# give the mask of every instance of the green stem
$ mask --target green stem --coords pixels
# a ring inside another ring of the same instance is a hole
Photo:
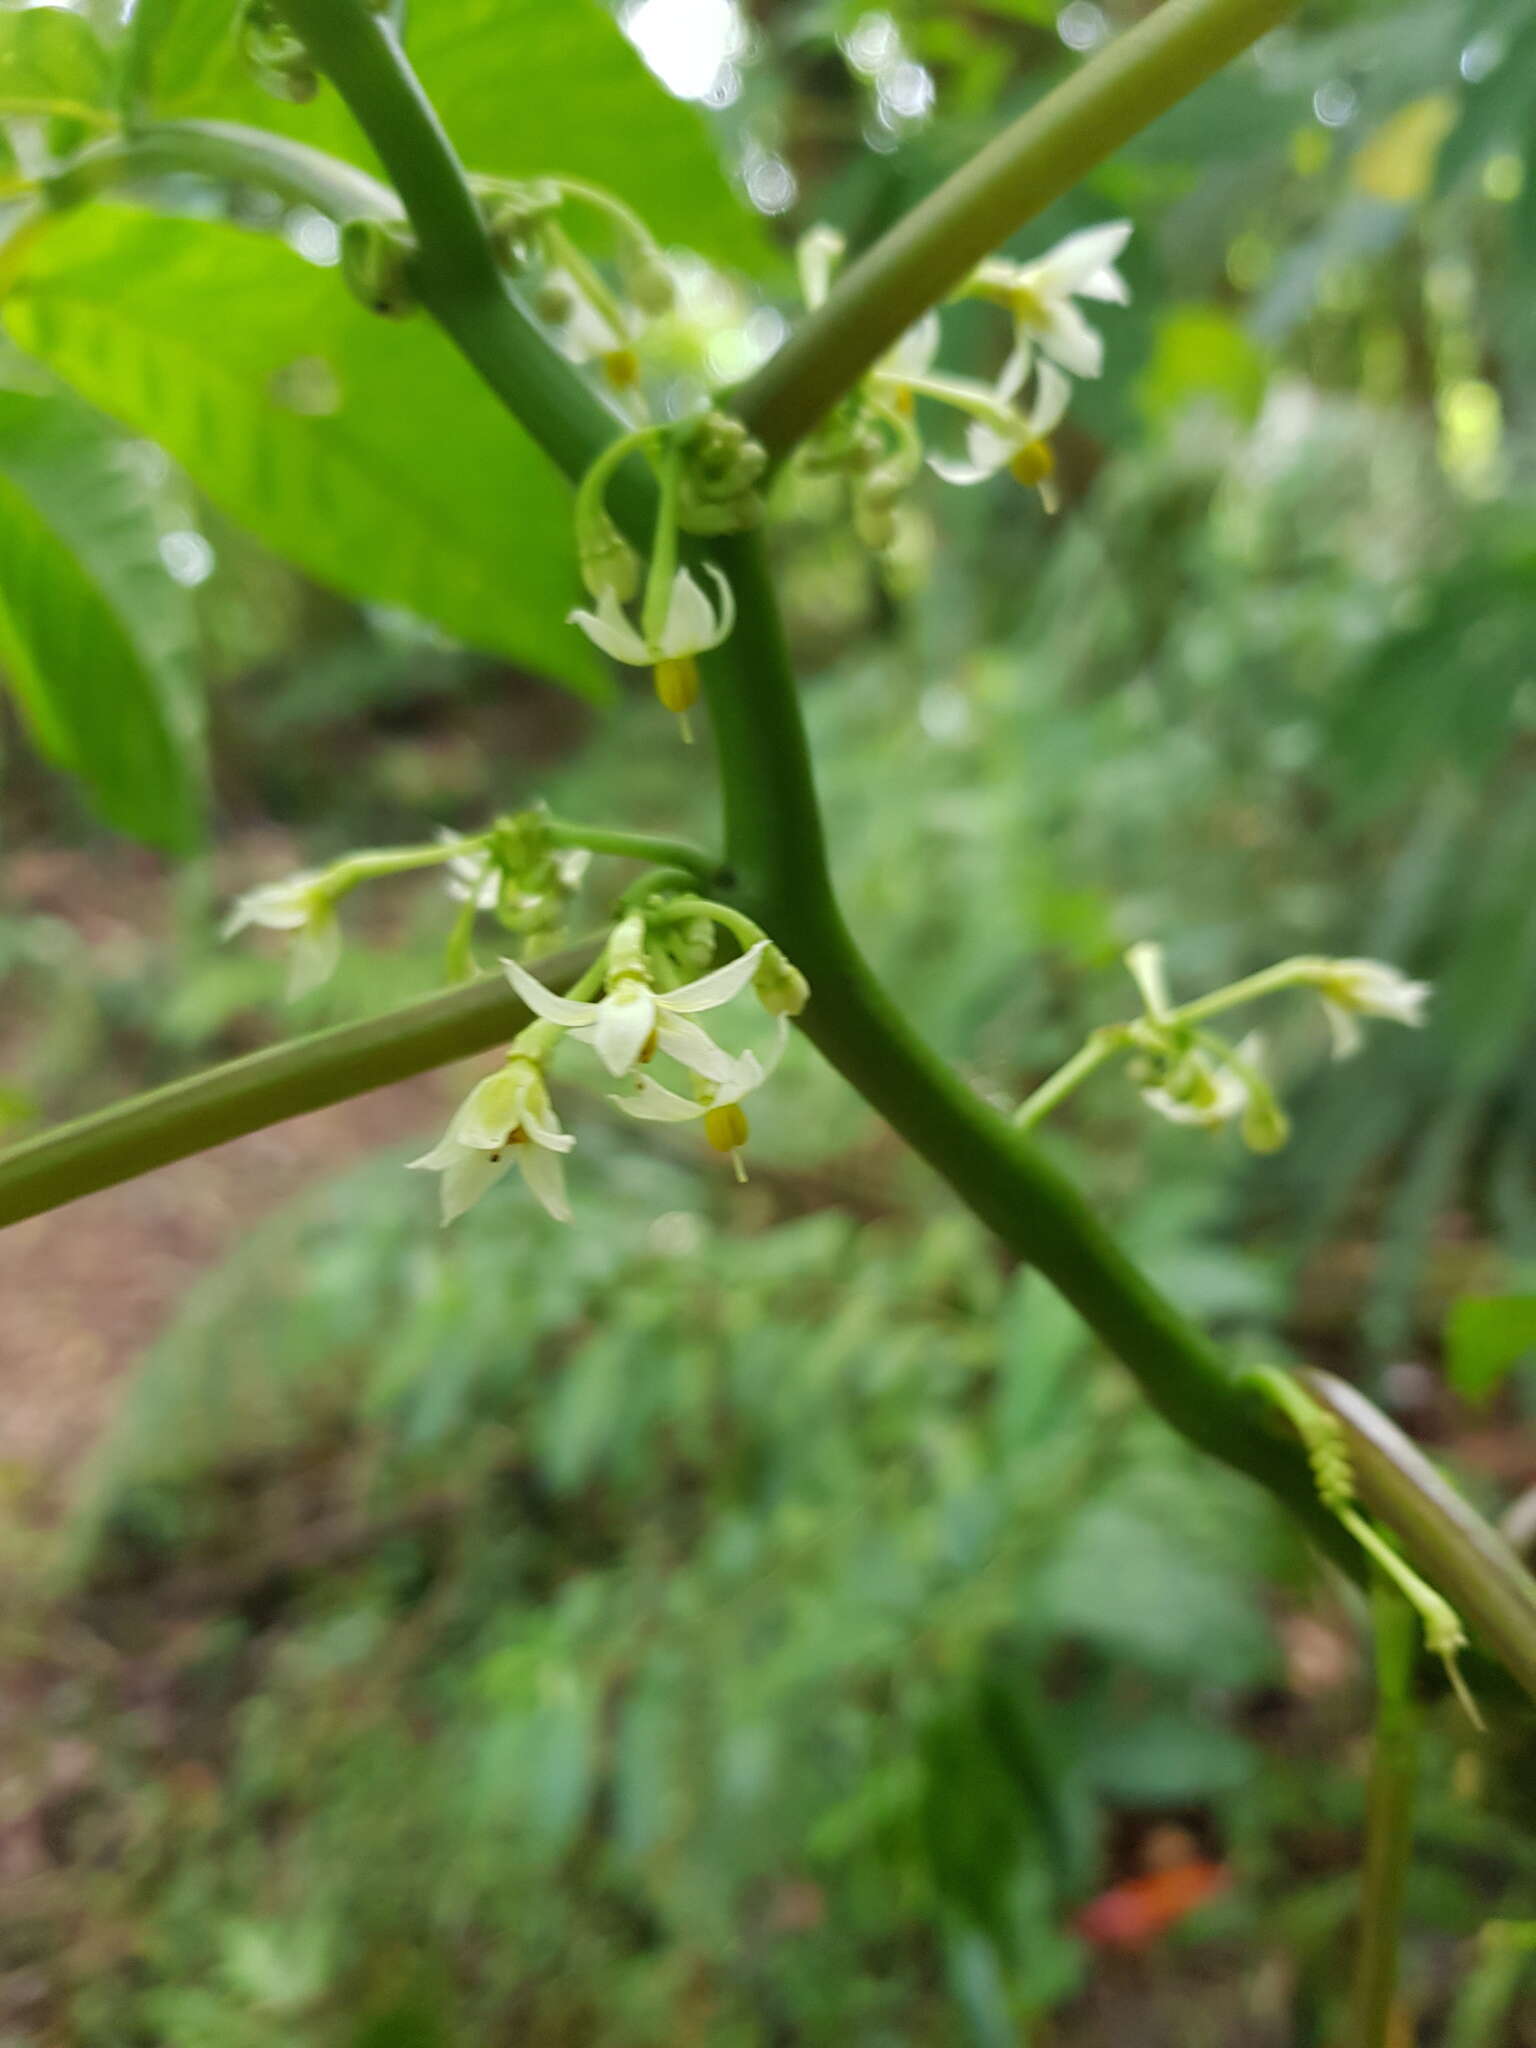
[[[978,262],[1112,153],[1270,29],[1290,10],[1294,0],[1165,0],[1151,14],[1123,34],[1015,122],[839,275],[825,301],[736,395],[736,410],[774,455],[782,455],[810,430],[922,313],[946,296]]]
[[[1378,1575],[1371,1590],[1375,1645],[1376,1711],[1367,1799],[1365,1854],[1349,2042],[1352,2048],[1387,2048],[1391,2040],[1398,1970],[1399,1933],[1404,1886],[1411,1856],[1413,1815],[1418,1774],[1419,1709],[1412,1690],[1418,1631],[1415,1613],[1385,1578]]]
[[[1282,962],[1189,1002],[1174,1007],[1167,1012],[1165,1021],[1176,1024],[1191,1024],[1279,991],[1315,984],[1316,972],[1326,963],[1309,958],[1297,958]]]
[[[1092,1034],[1082,1048],[1033,1091],[1013,1112],[1012,1121],[1021,1130],[1033,1127],[1120,1051],[1127,1041],[1119,1027],[1107,1027]]]
[[[465,853],[487,846],[492,834],[484,833],[426,845],[397,849],[361,850],[344,856],[323,872],[321,879],[328,885],[332,894],[338,896],[369,881],[443,865]]]
[[[52,1130],[0,1156],[0,1225],[9,1224],[293,1116],[324,1107],[510,1040],[531,1015],[499,973],[397,1008],[381,1017],[308,1035],[180,1081]],[[542,977],[563,990],[586,968],[594,949],[589,945],[541,962]]]
[[[175,173],[194,172],[221,183],[251,184],[297,204],[306,204],[340,222],[355,218],[397,219],[400,204],[389,188],[359,169],[301,143],[234,124],[206,121],[185,121],[151,125],[133,134],[111,138],[86,148],[43,181],[42,189],[52,205],[72,206],[112,187]]]
[[[686,841],[635,831],[609,830],[552,818],[544,822],[549,843],[557,847],[583,848],[597,854],[644,862],[657,867],[682,870],[701,883],[711,884],[720,876],[721,864],[717,856]]]

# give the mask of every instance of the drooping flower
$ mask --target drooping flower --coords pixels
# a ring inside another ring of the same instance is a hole
[[[727,579],[714,564],[705,564],[707,574],[714,580],[718,593],[718,609],[687,568],[679,568],[673,579],[661,629],[652,640],[627,617],[616,593],[608,588],[596,599],[596,610],[577,609],[568,614],[568,622],[579,626],[600,649],[622,663],[653,669],[656,692],[664,707],[683,717],[699,695],[697,656],[722,644],[735,625],[735,600]]]
[[[610,1097],[623,1112],[637,1119],[673,1123],[702,1120],[706,1139],[713,1149],[729,1156],[739,1181],[747,1178],[739,1155],[751,1134],[747,1116],[741,1105],[743,1098],[766,1080],[778,1064],[787,1036],[787,1021],[781,1018],[775,1046],[765,1065],[750,1050],[730,1061],[718,1078],[699,1077],[693,1100],[673,1092],[645,1074],[636,1075],[633,1093]]]
[[[942,479],[957,485],[974,485],[1007,469],[1020,484],[1037,489],[1046,510],[1053,513],[1060,503],[1055,484],[1055,458],[1048,439],[1066,412],[1071,393],[1070,380],[1047,361],[1036,365],[1034,398],[1027,412],[1008,406],[1012,394],[998,387],[998,421],[973,419],[966,431],[966,459],[958,460],[936,453],[929,456],[929,464]]]
[[[1214,1131],[1246,1116],[1257,1090],[1254,1085],[1262,1055],[1262,1040],[1253,1033],[1239,1045],[1230,1064],[1197,1047],[1186,1050],[1169,1064],[1158,1083],[1140,1088],[1142,1100],[1168,1121]],[[1273,1144],[1261,1145],[1255,1149],[1274,1149]]]
[[[410,1166],[440,1173],[441,1220],[445,1226],[471,1207],[515,1162],[538,1201],[556,1221],[571,1221],[561,1156],[573,1149],[576,1139],[562,1131],[551,1106],[542,1070],[535,1060],[514,1053],[498,1071],[478,1082],[455,1112],[438,1144]]]
[[[1000,388],[1019,389],[1038,351],[1076,377],[1098,377],[1103,370],[1103,340],[1074,302],[1080,298],[1123,305],[1129,302],[1130,292],[1115,263],[1132,232],[1131,222],[1118,221],[1069,235],[1040,258],[1025,265],[994,257],[983,262],[970,280],[970,292],[1007,308],[1014,322],[1014,346],[1000,379]]]
[[[253,925],[292,935],[287,987],[288,1000],[295,1000],[322,984],[333,972],[340,956],[341,936],[334,899],[325,876],[315,871],[302,871],[279,882],[261,885],[240,895],[222,926],[221,936],[226,939]]]
[[[733,1070],[732,1061],[691,1017],[729,1002],[751,982],[768,943],[761,940],[729,964],[664,993],[655,991],[643,969],[627,969],[611,974],[603,997],[595,1003],[558,995],[516,962],[507,958],[501,963],[513,988],[536,1015],[567,1030],[577,1039],[592,1046],[610,1074],[620,1078],[661,1050],[709,1083],[723,1084]]]
[[[1426,1023],[1425,1010],[1433,992],[1431,984],[1411,979],[1389,964],[1365,958],[1348,958],[1322,962],[1311,978],[1322,1000],[1332,1037],[1335,1060],[1350,1057],[1359,1050],[1364,1038],[1358,1019],[1364,1016],[1378,1017],[1418,1029]]]

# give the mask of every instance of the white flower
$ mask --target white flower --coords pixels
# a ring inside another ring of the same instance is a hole
[[[1432,984],[1411,979],[1389,964],[1367,959],[1353,958],[1323,962],[1314,977],[1333,1039],[1334,1059],[1345,1059],[1358,1051],[1364,1039],[1358,1020],[1362,1016],[1379,1017],[1418,1029],[1424,1025],[1426,1008],[1432,993]]]
[[[788,1033],[787,1019],[781,1018],[775,1046],[765,1066],[750,1050],[727,1063],[717,1079],[700,1077],[693,1100],[675,1093],[643,1074],[635,1076],[634,1093],[610,1097],[622,1111],[637,1119],[673,1123],[703,1120],[705,1137],[714,1149],[730,1156],[739,1180],[747,1178],[738,1155],[749,1137],[748,1119],[739,1105],[748,1093],[762,1085],[778,1064]]]
[[[1037,365],[1034,399],[1028,413],[1014,412],[1009,432],[978,419],[971,422],[966,435],[967,460],[957,461],[937,453],[929,457],[930,465],[943,480],[960,485],[976,484],[1007,468],[1020,483],[1037,488],[1047,512],[1056,510],[1059,500],[1054,484],[1055,461],[1047,439],[1065,414],[1071,391],[1070,380],[1048,362]],[[998,390],[1000,401],[1010,395]]]
[[[1253,1091],[1239,1068],[1257,1069],[1262,1055],[1262,1040],[1253,1033],[1236,1048],[1236,1066],[1218,1062],[1200,1048],[1185,1053],[1157,1085],[1140,1089],[1144,1103],[1171,1122],[1215,1131],[1247,1113]]]
[[[732,1061],[689,1017],[725,1004],[748,985],[768,944],[761,940],[731,963],[667,993],[655,992],[641,971],[612,974],[605,995],[595,1004],[558,995],[510,958],[501,963],[513,988],[535,1014],[570,1031],[579,1040],[592,1046],[609,1072],[619,1078],[661,1050],[710,1083],[723,1084],[734,1070]]]
[[[410,1166],[440,1173],[441,1218],[444,1226],[466,1211],[516,1162],[530,1189],[552,1217],[560,1221],[572,1220],[565,1192],[562,1155],[572,1149],[576,1140],[562,1131],[552,1109],[542,1072],[536,1061],[513,1054],[497,1072],[479,1081],[453,1116],[440,1142]]]
[[[718,588],[718,611],[687,568],[679,569],[673,581],[666,615],[658,637],[652,642],[629,620],[613,590],[605,590],[596,602],[596,611],[577,609],[568,614],[568,622],[579,626],[600,649],[620,662],[645,668],[669,662],[686,662],[724,642],[735,624],[735,600],[725,576],[712,563],[705,567]]]
[[[228,938],[251,925],[294,934],[289,961],[287,996],[293,1001],[327,981],[340,958],[341,936],[334,903],[324,875],[305,870],[279,882],[262,885],[239,896],[222,928],[221,937]]]
[[[1019,388],[1038,350],[1075,376],[1098,377],[1103,369],[1103,340],[1073,302],[1079,298],[1118,304],[1129,303],[1130,292],[1114,263],[1132,233],[1131,222],[1119,221],[1069,235],[1038,260],[1020,265],[1001,258],[987,259],[973,276],[974,291],[1007,307],[1014,321],[1015,344],[999,382],[1007,392]]]

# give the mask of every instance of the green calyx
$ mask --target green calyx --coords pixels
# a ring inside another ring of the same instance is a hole
[[[417,250],[416,239],[406,223],[362,218],[345,222],[341,237],[342,274],[353,293],[368,310],[384,318],[407,318],[419,309],[412,276]]]

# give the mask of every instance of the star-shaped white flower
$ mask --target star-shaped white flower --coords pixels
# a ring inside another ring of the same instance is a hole
[[[966,459],[958,460],[939,454],[930,455],[929,464],[943,480],[959,485],[977,484],[1007,469],[1019,482],[1037,489],[1047,512],[1056,511],[1059,501],[1054,482],[1055,464],[1048,438],[1064,417],[1071,394],[1070,380],[1047,361],[1037,364],[1033,399],[1027,413],[1014,409],[1008,431],[979,419],[972,420],[966,432]],[[994,395],[1004,407],[1013,393],[1000,389]]]
[[[714,1149],[731,1157],[738,1179],[746,1179],[739,1155],[750,1134],[747,1117],[740,1105],[746,1095],[762,1085],[778,1064],[788,1033],[787,1019],[781,1017],[774,1048],[765,1065],[750,1051],[727,1061],[718,1078],[699,1077],[693,1100],[678,1094],[644,1074],[636,1074],[633,1093],[610,1097],[621,1110],[636,1119],[672,1123],[702,1120],[706,1139]]]
[[[986,260],[973,276],[972,290],[1007,307],[1013,319],[1016,341],[999,383],[1005,388],[1019,388],[1038,350],[1074,376],[1097,377],[1103,372],[1103,340],[1074,303],[1079,298],[1114,304],[1128,304],[1131,293],[1115,264],[1132,231],[1131,222],[1118,221],[1069,235],[1036,261],[1021,265],[999,257]]]
[[[501,963],[513,988],[534,1013],[592,1046],[611,1075],[620,1078],[661,1050],[710,1083],[722,1084],[734,1069],[732,1061],[690,1017],[728,1003],[751,982],[768,942],[760,941],[725,966],[665,993],[656,991],[641,972],[612,974],[603,997],[595,1003],[558,995],[510,958]]]
[[[477,1083],[453,1116],[440,1142],[410,1166],[440,1173],[441,1220],[445,1226],[471,1207],[515,1162],[531,1191],[555,1221],[570,1221],[561,1155],[573,1149],[576,1139],[562,1131],[551,1106],[542,1072],[536,1061],[513,1054],[498,1071]]]
[[[340,957],[341,935],[334,902],[323,875],[310,871],[302,871],[279,882],[261,885],[240,895],[222,926],[221,937],[228,938],[253,925],[292,935],[287,987],[288,1000],[295,1000],[328,980]]]
[[[1358,1019],[1363,1016],[1379,1017],[1418,1029],[1426,1023],[1425,1010],[1433,992],[1431,984],[1411,979],[1389,964],[1365,958],[1347,958],[1325,962],[1314,977],[1333,1039],[1334,1059],[1348,1058],[1358,1051],[1364,1038]]]
[[[735,624],[735,600],[727,580],[718,568],[708,563],[706,570],[718,589],[718,608],[686,567],[678,570],[673,580],[666,614],[659,635],[652,641],[630,621],[616,595],[608,589],[597,599],[596,610],[577,609],[568,614],[568,622],[579,626],[600,649],[619,662],[640,667],[654,667],[664,663],[689,661],[723,643]]]

